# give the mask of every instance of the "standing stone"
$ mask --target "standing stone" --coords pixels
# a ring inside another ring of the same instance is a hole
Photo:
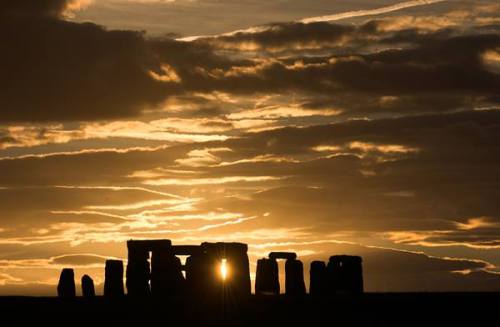
[[[126,274],[126,283],[128,296],[141,297],[150,295],[150,288],[149,284],[150,276],[149,249],[143,245],[140,241],[131,241],[133,240],[127,242],[128,254],[128,260]]]
[[[337,255],[330,257],[327,269],[329,289],[330,293],[362,293],[364,288],[363,284],[362,267],[362,260],[360,256]]]
[[[299,260],[291,259],[287,259],[285,265],[285,294],[291,296],[301,296],[306,294],[303,271],[303,263]]]
[[[364,289],[363,277],[362,268],[362,258],[358,256],[349,256],[345,258],[343,266],[345,273],[347,277],[347,281],[346,282],[350,291],[354,293],[363,293]]]
[[[342,261],[341,256],[331,256],[327,265],[327,270],[328,292],[330,294],[335,294],[343,290],[344,286],[343,276],[343,272],[341,270],[342,265]]]
[[[225,256],[227,260],[227,265],[229,270],[228,279],[226,283],[236,297],[245,297],[251,295],[251,286],[249,262],[247,251],[248,251],[248,245],[241,243],[231,243],[225,245]]]
[[[273,294],[278,295],[280,292],[280,288],[278,270],[278,265],[276,259],[268,259],[264,258],[257,261],[256,277],[255,288],[255,294]]]
[[[326,266],[325,262],[321,261],[312,261],[310,267],[310,281],[309,294],[316,296],[323,296],[327,294],[327,289],[328,287],[327,283]]]
[[[182,266],[179,258],[174,255],[170,247],[153,248],[151,262],[151,293],[155,296],[166,296],[181,295],[185,289],[185,281],[182,272]]]
[[[61,273],[60,276],[59,282],[57,288],[58,296],[62,298],[74,298],[76,295],[76,290],[74,278],[74,273],[73,269],[69,268],[64,268]]]
[[[202,294],[204,294],[207,287],[207,280],[210,280],[211,275],[210,263],[207,259],[207,257],[204,253],[200,252],[201,253],[194,253],[186,259],[186,282],[187,290],[191,296],[195,296],[198,297]],[[208,286],[213,283],[208,282]]]
[[[94,283],[91,277],[87,275],[85,275],[81,278],[82,296],[85,297],[95,297],[95,290]]]
[[[120,297],[124,295],[123,277],[123,262],[120,260],[106,260],[105,271],[104,294],[105,297],[113,298]]]
[[[242,243],[227,243],[225,242],[211,243],[206,242],[201,244],[203,252],[208,259],[208,263],[211,265],[209,274],[213,280],[211,283],[217,287],[213,291],[219,292],[223,291],[234,300],[242,299],[251,294],[251,286],[248,254],[247,256],[248,246]],[[220,268],[223,260],[225,260],[228,271],[227,277],[223,280]]]

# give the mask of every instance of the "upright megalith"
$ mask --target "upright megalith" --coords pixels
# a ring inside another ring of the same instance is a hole
[[[196,295],[199,298],[220,298],[220,295],[230,296],[232,300],[237,300],[242,299],[251,294],[251,284],[249,270],[249,261],[247,253],[248,249],[246,244],[238,243],[226,243],[224,242],[212,243],[205,242],[196,248],[184,246],[174,246],[174,253],[179,254],[190,254],[186,261],[186,280],[187,288],[192,295]]]
[[[289,296],[300,296],[305,295],[306,292],[305,287],[303,269],[303,264],[300,260],[292,259],[287,259],[285,265],[285,294]]]
[[[278,265],[275,259],[262,258],[257,261],[256,277],[255,286],[255,293],[263,295],[272,295],[272,294],[276,295],[280,293],[280,288],[278,270]]]
[[[309,294],[315,296],[325,296],[328,292],[328,286],[326,266],[325,262],[321,261],[312,261],[310,267],[310,281]]]
[[[95,290],[94,283],[91,277],[87,275],[83,275],[81,279],[82,295],[84,297],[95,297]]]
[[[185,281],[182,272],[180,259],[174,255],[171,248],[160,246],[152,250],[151,267],[151,293],[155,296],[164,296],[181,295],[185,288]]]
[[[105,269],[104,295],[106,297],[113,298],[120,297],[124,295],[123,277],[123,262],[120,260],[106,260]]]
[[[74,298],[76,295],[76,290],[74,278],[74,273],[73,269],[69,268],[64,268],[61,272],[58,285],[57,288],[58,296],[62,298]]]
[[[226,242],[210,243],[206,242],[201,244],[202,251],[209,261],[207,263],[211,265],[210,272],[215,285],[218,285],[218,291],[223,290],[226,292],[230,292],[233,299],[244,297],[251,294],[251,286],[248,254],[247,256],[248,246],[242,243],[224,243]],[[222,271],[224,268],[224,274]]]
[[[341,255],[338,255],[330,257],[327,269],[329,289],[331,293],[362,293],[364,289],[363,283],[362,262],[362,258],[358,256]]]
[[[247,244],[239,243],[231,243],[224,246],[225,256],[227,261],[228,273],[228,277],[226,283],[230,288],[240,296],[249,296],[251,292],[250,268],[248,254],[248,248]]]
[[[126,272],[126,286],[128,295],[136,297],[141,297],[150,295],[150,287],[149,283],[151,274],[150,270],[149,255],[149,244],[145,244],[144,241],[138,241],[130,240],[127,242],[128,254],[128,260]]]
[[[186,259],[185,269],[186,277],[186,289],[189,294],[193,297],[200,298],[205,294],[205,290],[207,287],[207,281],[209,285],[213,285],[211,277],[213,277],[214,272],[210,261],[200,248],[200,251],[194,252]]]

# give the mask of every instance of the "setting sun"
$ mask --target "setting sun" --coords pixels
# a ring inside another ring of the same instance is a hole
[[[222,259],[220,267],[220,272],[222,279],[222,280],[226,280],[228,275],[228,272],[227,259]]]

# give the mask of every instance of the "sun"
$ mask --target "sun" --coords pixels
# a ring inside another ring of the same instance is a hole
[[[223,258],[225,259],[222,259],[220,267],[220,271],[221,277],[223,281],[227,279],[228,274],[228,270],[227,259]]]

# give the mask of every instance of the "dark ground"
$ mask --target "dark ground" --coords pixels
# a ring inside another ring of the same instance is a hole
[[[245,301],[232,299],[196,299],[195,301],[184,298],[134,300],[125,298],[113,300],[97,297],[93,299],[78,298],[71,300],[64,300],[56,298],[26,297],[0,297],[0,325],[5,327],[25,325],[62,326],[84,325],[89,326],[255,326],[284,326],[289,325],[320,326],[500,326],[500,293],[368,293],[363,295],[314,298],[309,296],[300,298],[274,297],[261,297],[253,296]]]

